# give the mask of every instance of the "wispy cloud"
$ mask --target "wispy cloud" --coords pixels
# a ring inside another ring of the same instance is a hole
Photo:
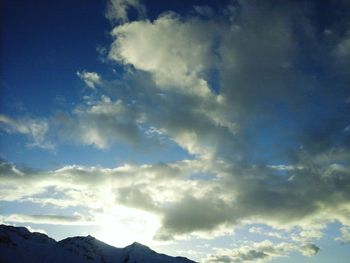
[[[45,119],[21,118],[17,120],[5,115],[0,115],[0,126],[5,132],[10,133],[16,133],[23,134],[29,137],[32,141],[27,145],[30,147],[39,147],[45,149],[53,149],[54,145],[49,141],[47,140],[46,136],[49,130],[49,122]]]
[[[0,215],[0,220],[3,222],[14,224],[12,223],[25,223],[44,224],[67,225],[88,225],[95,224],[92,222],[92,218],[90,218],[82,216],[73,216],[51,215],[35,215],[15,214],[12,214],[8,215]]]
[[[227,249],[217,249],[216,254],[210,256],[204,261],[209,263],[220,262],[226,262],[230,263],[241,262],[269,262],[274,259],[281,257],[284,257],[293,251],[297,251],[306,256],[312,256],[316,255],[319,250],[319,248],[313,244],[300,245],[292,243],[288,243],[284,242],[280,243],[274,243],[268,240],[258,242],[251,242],[247,244],[241,246],[237,248]]]
[[[129,21],[129,18],[128,13],[129,9],[135,9],[138,15],[140,19],[141,18],[145,17],[146,13],[146,9],[144,5],[138,0],[112,0],[108,2],[108,6],[106,12],[106,16],[110,21],[112,23],[124,23]]]

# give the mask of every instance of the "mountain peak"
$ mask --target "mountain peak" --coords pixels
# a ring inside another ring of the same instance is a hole
[[[135,242],[132,243],[131,246],[136,247],[148,247],[140,243],[135,241]]]
[[[17,245],[17,243],[21,243],[24,240],[29,240],[30,242],[41,243],[55,243],[56,241],[45,234],[38,232],[30,232],[27,228],[23,227],[17,227],[6,225],[1,224],[0,227],[0,242],[7,242],[7,244]]]
[[[48,263],[59,263],[63,262],[78,263],[145,263],[195,263],[185,258],[173,257],[158,253],[141,243],[135,242],[124,248],[117,248],[104,243],[90,235],[66,238],[58,242],[43,234],[39,233],[33,233],[23,227],[16,227],[4,225],[0,225],[0,262],[14,263],[18,262],[37,263],[35,262]]]
[[[153,251],[152,249],[147,246],[142,244],[138,242],[133,242],[132,244],[124,248],[124,249],[131,250],[146,251]]]

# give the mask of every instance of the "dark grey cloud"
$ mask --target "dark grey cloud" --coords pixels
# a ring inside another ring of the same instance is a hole
[[[164,213],[164,217],[161,228],[155,238],[162,240],[174,239],[174,235],[192,233],[190,232],[210,231],[214,231],[218,226],[229,222],[232,223],[233,214],[232,207],[224,201],[211,195],[207,195],[204,197],[198,199],[188,195],[186,196],[168,208],[164,208],[163,213]]]
[[[308,256],[313,256],[317,254],[320,249],[319,247],[314,244],[307,244],[305,245],[304,245],[300,247],[300,251],[303,255]]]
[[[158,207],[150,195],[141,190],[145,186],[141,185],[136,185],[138,186],[132,185],[134,186],[131,186],[120,188],[116,191],[116,202],[127,206],[145,210],[148,211],[152,211],[159,212],[159,208]]]

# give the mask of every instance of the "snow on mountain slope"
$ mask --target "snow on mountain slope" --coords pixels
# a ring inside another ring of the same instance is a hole
[[[22,262],[27,263],[59,263],[64,262],[79,263],[83,263],[84,261],[69,252],[62,249],[57,245],[56,241],[41,233],[32,233],[23,227],[16,227],[0,225],[0,263],[18,263]]]
[[[91,263],[112,263],[117,262],[115,263],[124,262],[120,260],[123,259],[123,248],[116,248],[100,241],[90,235],[86,237],[77,237],[67,238],[63,240],[58,242],[58,245],[64,249],[79,257],[87,260]]]
[[[152,250],[148,247],[139,243],[135,242],[134,243],[124,248],[124,253],[125,257],[123,262],[127,263],[128,262],[132,263],[135,262],[141,263],[142,262],[163,263],[188,263],[193,262],[193,261],[186,259],[188,258],[180,257],[173,257],[162,254],[159,254]]]
[[[23,227],[16,227],[4,225],[0,225],[0,263],[17,263],[21,262],[30,263],[97,263],[193,263],[195,262],[183,257],[173,257],[157,253],[148,247],[136,242],[124,248],[116,248],[100,241],[91,236],[83,237],[75,237],[67,238],[58,242],[44,234],[38,233],[32,233]]]

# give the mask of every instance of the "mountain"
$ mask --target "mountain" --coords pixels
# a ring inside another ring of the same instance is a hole
[[[0,262],[3,263],[68,263],[196,263],[184,257],[173,257],[158,253],[146,246],[136,242],[124,248],[117,248],[109,245],[91,236],[82,237],[82,236],[67,238],[58,242],[44,234],[35,232],[31,232],[27,229],[23,227],[17,227],[5,225],[0,225]]]

